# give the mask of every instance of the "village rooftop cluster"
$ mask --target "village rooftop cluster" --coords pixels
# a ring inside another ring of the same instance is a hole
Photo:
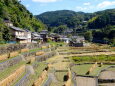
[[[61,41],[67,43],[71,46],[75,46],[78,47],[76,46],[80,47],[85,46],[86,42],[85,44],[85,38],[82,36],[75,36],[67,37],[66,35],[62,35],[54,33],[50,33],[50,35],[47,30],[42,30],[40,33],[36,32],[32,32],[27,29],[24,29],[14,26],[12,22],[8,20],[4,20],[4,21],[6,25],[6,26],[10,28],[10,32],[12,35],[12,40],[9,41],[9,43],[39,43],[37,42],[41,43],[44,42],[48,42],[48,38],[49,39],[52,41],[58,42]]]

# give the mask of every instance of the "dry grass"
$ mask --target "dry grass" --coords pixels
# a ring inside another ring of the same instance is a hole
[[[7,54],[2,54],[4,55],[0,55],[0,61],[3,60],[8,59],[9,55]]]
[[[36,52],[36,56],[39,56],[44,54],[46,52]]]
[[[25,52],[29,52],[29,51],[28,47],[27,49],[21,49],[21,53]]]
[[[0,86],[9,86],[22,74],[25,70],[25,65],[22,66],[13,73],[6,78],[1,81],[0,82]]]
[[[42,46],[42,49],[46,49],[48,47],[46,46]]]
[[[19,53],[18,51],[14,51],[16,52],[11,52],[9,56],[10,59],[10,57],[14,57],[20,54]]]
[[[47,76],[47,72],[48,71],[44,70],[39,78],[34,82],[33,86],[41,86],[41,85],[44,81]]]

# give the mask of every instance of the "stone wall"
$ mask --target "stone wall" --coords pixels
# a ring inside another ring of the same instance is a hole
[[[41,86],[41,85],[46,78],[48,73],[46,70],[44,70],[38,79],[34,82],[33,86]]]
[[[47,60],[47,59],[52,57],[56,55],[56,52],[55,51],[51,51],[53,52],[46,53],[42,55],[34,57],[36,58],[34,59],[38,62],[44,61]]]
[[[6,78],[1,81],[0,82],[0,86],[10,86],[13,82],[17,80],[18,77],[19,79],[20,75],[23,75],[21,74],[25,72],[25,65],[24,65],[22,66],[16,70],[10,75]]]
[[[10,59],[4,62],[0,63],[0,72],[4,70],[9,67],[13,66],[13,65],[17,64],[23,60],[22,57],[23,56],[17,56],[17,57]]]
[[[49,46],[49,44],[41,44],[43,45],[35,44],[11,44],[4,46],[0,47],[0,55],[7,53],[13,52],[16,51],[27,48],[29,49],[38,48],[44,46]]]
[[[32,77],[31,78],[31,73],[26,73],[24,76],[15,86],[28,86],[28,84],[26,83],[30,82]]]
[[[27,61],[31,60],[31,56],[33,56],[33,58],[34,56],[36,61],[42,61],[46,60],[46,59],[51,57],[55,55],[57,53],[54,51],[53,50],[55,50],[55,48],[47,48],[49,49],[39,50],[41,52],[42,51],[47,52],[49,52],[39,56],[37,56],[35,57],[35,55],[36,52],[39,52],[37,51],[31,52],[27,52],[17,56],[18,57],[15,57],[4,62],[0,63],[0,71],[1,71],[16,64],[17,64],[22,61]],[[52,49],[52,52],[51,51]]]

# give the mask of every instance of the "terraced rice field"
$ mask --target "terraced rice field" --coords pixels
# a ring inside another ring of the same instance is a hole
[[[72,71],[76,73],[78,75],[86,75],[87,77],[87,73],[88,71],[92,66],[94,64],[85,64],[81,65],[76,65],[72,67]],[[104,69],[110,66],[113,66],[111,65],[104,65],[101,67],[97,66],[89,75],[88,73],[88,76],[98,76],[99,72]]]

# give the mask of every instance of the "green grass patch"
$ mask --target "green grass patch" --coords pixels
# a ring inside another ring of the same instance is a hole
[[[84,65],[76,65],[72,67],[72,72],[73,70],[76,74],[77,72],[77,75],[86,75],[87,71],[89,70],[92,65],[93,64],[86,64]]]
[[[37,69],[35,70],[36,76],[40,76],[43,71],[45,68],[46,66],[47,68],[47,64],[43,63],[38,63],[38,65],[39,65]]]
[[[88,62],[115,62],[115,55],[108,56],[106,55],[100,55],[98,56],[86,56],[76,57],[72,57],[72,60],[77,63]]]
[[[115,67],[114,68],[110,68],[106,70],[115,71]]]
[[[55,77],[56,75],[57,80],[63,82],[64,80],[64,76],[67,75],[67,72],[55,72]]]
[[[1,72],[0,73],[0,80],[1,80],[7,77],[11,74],[22,65],[26,63],[24,62],[20,62],[20,63],[10,67]]]
[[[37,48],[29,50],[29,52],[34,52],[40,50],[42,50],[42,48]]]
[[[62,42],[59,42],[49,41],[48,43],[55,46],[58,45],[62,46],[66,43]]]
[[[76,65],[72,67],[72,71],[73,71],[78,75],[84,75],[88,76],[86,74],[90,68],[91,68],[93,64],[85,64],[81,65]],[[97,76],[100,71],[110,66],[111,65],[104,65],[101,67],[100,68],[98,64],[97,67],[95,67],[93,71],[88,75],[93,76]]]

